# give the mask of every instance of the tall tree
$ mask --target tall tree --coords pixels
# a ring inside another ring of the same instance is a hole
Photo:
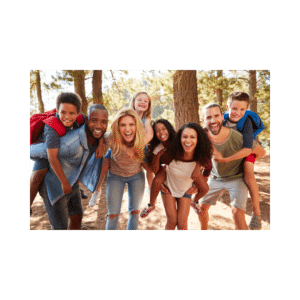
[[[257,86],[256,74],[256,70],[250,70],[248,71],[249,75],[249,79],[248,81],[249,85],[249,89],[250,105],[250,110],[257,113],[257,98],[255,97]]]
[[[196,70],[187,71],[183,70],[177,70],[174,75],[173,79],[174,101],[175,123],[175,129],[178,130],[180,126],[188,122],[200,123],[199,114],[199,108],[197,92],[197,87]]]
[[[95,104],[103,104],[102,85],[102,70],[93,70],[92,86],[93,102]]]
[[[85,71],[83,70],[73,70],[74,83],[74,87],[75,93],[76,93],[81,97],[82,101],[82,106],[81,111],[85,114],[87,114],[88,103],[86,98],[85,91]]]
[[[219,86],[216,91],[216,100],[218,104],[222,107],[222,102],[223,98],[222,97],[222,93],[223,91],[221,87]],[[217,80],[221,78],[223,75],[223,70],[217,70]]]
[[[34,92],[36,92],[36,94],[38,102],[38,111],[39,113],[43,113],[45,112],[44,105],[42,98],[41,78],[40,74],[40,70],[36,70],[34,71],[30,71],[30,94],[31,98],[34,98]]]

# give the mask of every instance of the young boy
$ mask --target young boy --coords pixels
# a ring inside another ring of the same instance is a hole
[[[253,230],[261,230],[261,222],[259,200],[259,189],[254,174],[254,163],[256,158],[256,154],[251,154],[252,150],[253,140],[256,140],[257,136],[264,128],[262,121],[256,113],[247,110],[249,105],[249,95],[246,93],[237,91],[230,94],[227,103],[228,112],[224,112],[224,126],[237,129],[243,136],[243,146],[244,148],[233,155],[229,157],[223,158],[219,152],[215,151],[214,154],[214,160],[218,162],[229,162],[244,157],[246,157],[243,168],[244,168],[244,175],[250,194],[253,207],[253,213],[248,227]],[[267,152],[258,144],[260,154],[259,155],[261,158]]]
[[[35,162],[30,180],[30,208],[36,196],[42,182],[49,168],[49,162],[61,183],[63,192],[63,193],[68,194],[72,192],[72,188],[65,175],[57,157],[60,144],[60,137],[56,130],[46,124],[42,133],[38,138],[37,142],[43,141],[46,143],[48,159],[41,159]],[[81,99],[77,94],[71,93],[60,93],[56,100],[56,107],[57,113],[55,117],[58,118],[65,128],[67,132],[71,130],[79,128],[79,125],[76,120],[79,115],[81,107]]]

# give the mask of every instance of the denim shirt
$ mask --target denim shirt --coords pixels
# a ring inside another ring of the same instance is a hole
[[[79,178],[81,182],[86,185],[88,184],[87,188],[93,192],[95,189],[98,182],[102,165],[102,158],[96,160],[94,153],[90,160],[94,162],[89,164],[93,166],[97,161],[97,168],[94,168],[94,172],[91,172],[91,169],[86,167],[86,164],[90,153],[84,123],[84,125],[78,129],[73,130],[64,136],[60,138],[60,145],[58,157],[65,175],[72,188]],[[61,185],[61,183],[51,166],[44,179],[46,186],[48,197],[52,205],[64,196]],[[38,144],[30,145],[30,158],[34,160],[44,158],[48,158],[47,151],[45,143]],[[95,180],[89,180],[93,178]]]

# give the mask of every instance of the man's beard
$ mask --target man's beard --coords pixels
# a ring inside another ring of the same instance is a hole
[[[206,127],[210,132],[212,135],[218,135],[222,128],[222,125],[218,122],[217,121],[218,129],[218,130],[213,132],[211,128],[211,125],[210,125],[207,127]]]
[[[101,137],[98,138],[94,137],[93,133],[86,124],[86,130],[89,136],[90,134],[90,137],[95,138],[93,139],[99,140],[103,137],[106,131],[103,132],[101,136]]]

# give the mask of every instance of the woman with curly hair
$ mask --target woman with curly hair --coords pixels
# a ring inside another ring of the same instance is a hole
[[[201,198],[208,192],[208,185],[203,175],[198,167],[199,172],[194,173],[197,163],[203,167],[206,167],[210,165],[213,149],[212,145],[205,132],[199,124],[193,123],[187,123],[182,126],[176,135],[169,149],[166,153],[165,162],[167,166],[166,169],[166,179],[164,183],[165,187],[162,191],[162,197],[167,217],[167,223],[164,229],[174,229],[176,228],[186,230],[188,229],[188,219],[191,201],[191,195],[185,192],[191,187],[193,182],[198,189],[193,201],[197,202]]]

